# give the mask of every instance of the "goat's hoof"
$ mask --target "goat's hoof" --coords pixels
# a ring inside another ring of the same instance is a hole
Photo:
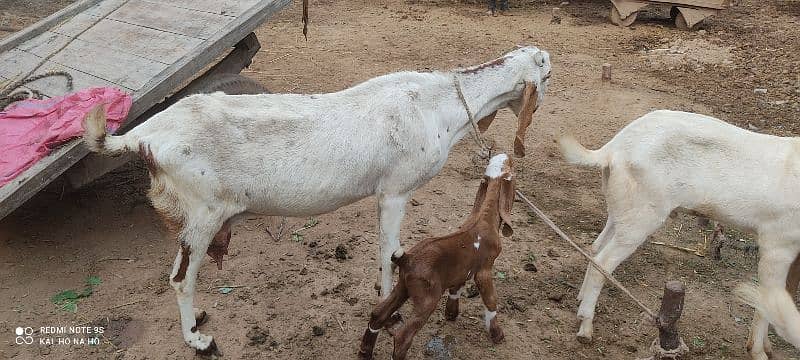
[[[213,338],[209,345],[206,349],[200,350],[202,349],[196,349],[196,355],[213,359],[223,356],[222,352],[219,349],[215,341]]]
[[[590,344],[592,341],[592,336],[579,333],[578,333],[576,339],[577,337],[578,342],[582,343],[583,344]]]
[[[503,342],[504,342],[504,333],[502,329],[498,327],[499,328],[491,329],[490,332],[490,336],[493,343],[494,344],[499,344]]]
[[[208,316],[206,312],[205,311],[201,311],[195,314],[196,325],[194,326],[199,327],[204,324],[208,321]]]

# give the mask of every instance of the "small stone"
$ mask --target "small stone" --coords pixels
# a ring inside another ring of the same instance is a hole
[[[767,89],[763,88],[758,88],[754,89],[754,91],[755,94],[763,95],[767,93]]]
[[[325,334],[325,329],[319,326],[313,326],[312,329],[312,334],[315,336],[321,336]]]
[[[418,206],[422,204],[422,203],[417,200],[412,198],[411,201],[411,205],[414,206]]]
[[[559,292],[555,293],[548,294],[547,299],[556,302],[561,302],[563,299],[564,294]]]
[[[696,32],[700,35],[706,35],[707,31],[702,29]]]
[[[547,256],[552,257],[558,257],[560,256],[558,252],[554,249],[550,248],[552,249],[548,249],[547,254]]]
[[[524,268],[525,271],[534,272],[538,272],[538,270],[535,264],[533,263],[525,263]]]

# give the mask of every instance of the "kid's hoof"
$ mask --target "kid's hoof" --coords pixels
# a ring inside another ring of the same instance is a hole
[[[215,340],[212,339],[211,343],[209,345],[206,349],[202,350],[198,349],[196,351],[196,355],[208,358],[214,359],[222,356],[223,355],[221,351],[219,349],[215,341]]]
[[[494,344],[499,344],[503,342],[504,342],[504,333],[502,329],[498,328],[494,329],[491,329],[490,334],[491,339]]]

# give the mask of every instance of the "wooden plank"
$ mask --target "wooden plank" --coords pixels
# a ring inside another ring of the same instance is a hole
[[[99,2],[101,0],[83,0],[76,2],[53,14],[18,32],[0,41],[0,53],[8,51],[20,44],[48,30],[56,24],[74,15],[83,11]]]
[[[107,18],[122,22],[160,30],[200,39],[207,39],[235,19],[232,17],[172,6],[166,3],[154,3],[143,1],[133,1],[124,5]]]
[[[172,64],[192,50],[197,48],[205,40],[130,24],[108,19],[103,19],[96,25],[81,35],[78,39],[97,44],[102,44],[110,48],[166,64]],[[177,19],[177,21],[184,21],[191,22],[191,19]]]
[[[265,1],[253,0],[173,0],[168,2],[167,2],[170,6],[207,12],[214,14],[237,17],[245,13],[255,5]],[[150,2],[155,2],[157,1],[143,0]]]
[[[261,0],[258,4],[250,8],[241,15],[227,28],[206,41],[203,46],[195,48],[192,52],[171,66],[149,82],[142,90],[143,96],[141,100],[133,105],[130,118],[134,118],[142,113],[154,104],[163,100],[178,86],[228,50],[230,46],[246,36],[268,18],[289,4],[292,0]],[[122,128],[127,130],[127,123]]]
[[[102,1],[84,11],[83,14],[91,15],[96,17],[100,17],[108,15],[112,11],[122,4],[127,1],[138,1],[136,0],[102,0]]]
[[[120,51],[111,51],[96,44],[89,43],[80,39],[76,39],[47,62],[67,67],[97,77],[126,88],[136,90],[140,89],[151,79],[165,69],[169,65],[140,57],[130,55]],[[57,49],[70,40],[67,36],[48,32],[23,44],[17,49],[35,55],[39,61]],[[36,64],[32,66],[26,66],[21,74],[27,73]],[[42,72],[47,69],[47,63],[40,68]],[[21,68],[11,68],[18,71]]]
[[[41,58],[33,54],[17,49],[8,52],[0,54],[0,76],[7,79],[12,79],[18,76],[17,71],[21,70],[27,72],[40,62]],[[130,89],[86,73],[49,61],[40,67],[40,73],[53,70],[61,70],[69,72],[73,77],[73,83],[74,89],[78,89],[96,86],[113,86],[129,92],[133,91]],[[61,96],[67,93],[68,91],[64,77],[58,76],[44,78],[28,84],[27,87],[41,92],[49,97]]]
[[[728,0],[647,0],[647,2],[654,3],[660,3],[672,5],[677,6],[685,6],[701,8],[718,9],[724,9],[728,7]]]
[[[215,34],[180,60],[164,70],[141,89],[129,113],[129,119],[134,119],[171,93],[178,86],[225,52],[230,46],[246,36],[267,18],[289,4],[290,0],[262,0],[242,13],[229,27]],[[7,215],[74,164],[89,153],[80,140],[75,140],[52,153],[21,174],[10,183],[0,188],[0,220]]]

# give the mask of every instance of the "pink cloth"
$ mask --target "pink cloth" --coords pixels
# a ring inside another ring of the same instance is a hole
[[[15,103],[0,112],[0,187],[10,182],[18,175],[47,155],[58,145],[83,134],[82,122],[87,113],[98,104],[106,104],[108,128],[112,131],[117,129],[126,118],[132,103],[131,95],[110,87],[99,87],[85,89],[60,97],[43,100],[26,100]]]

